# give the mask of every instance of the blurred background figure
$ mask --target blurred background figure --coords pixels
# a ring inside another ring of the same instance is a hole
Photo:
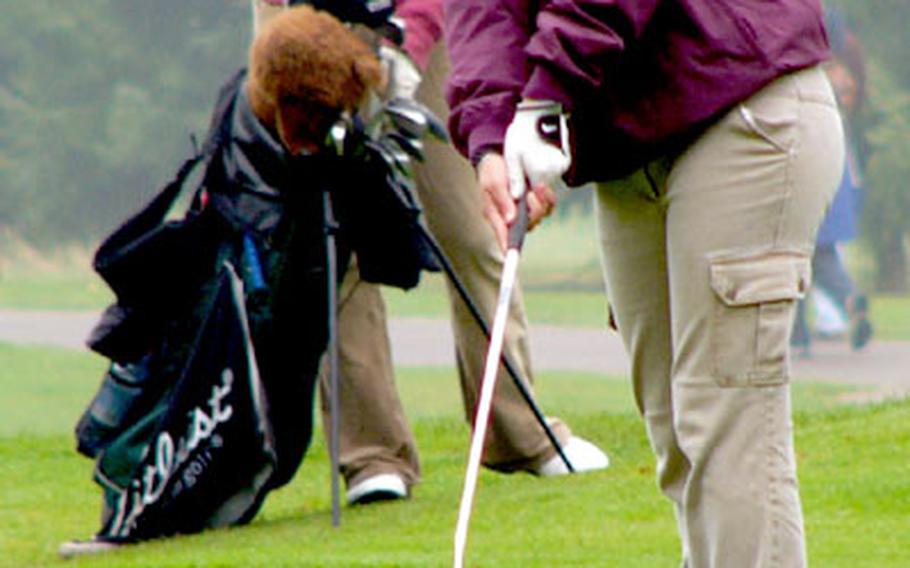
[[[812,336],[833,339],[848,336],[851,346],[855,350],[862,349],[872,337],[873,329],[868,317],[869,303],[866,295],[859,290],[843,260],[843,245],[857,237],[863,198],[863,185],[862,172],[867,152],[865,140],[857,119],[865,103],[866,79],[865,57],[862,46],[855,34],[850,30],[842,13],[834,9],[826,9],[826,19],[833,58],[824,67],[834,89],[842,114],[846,139],[846,157],[842,179],[831,206],[818,233],[816,248],[812,259],[813,279],[812,297],[815,310],[814,327],[810,328],[807,315],[807,303],[804,299],[799,305],[791,341],[799,357],[809,357]]]

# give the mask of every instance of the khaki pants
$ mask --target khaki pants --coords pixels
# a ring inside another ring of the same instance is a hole
[[[398,473],[410,486],[419,480],[418,454],[395,388],[385,325],[385,310],[378,286],[360,281],[355,270],[344,277],[339,325],[341,396],[340,462],[348,486],[378,473]],[[503,258],[491,229],[483,218],[473,167],[449,145],[427,140],[425,162],[416,166],[417,189],[428,226],[488,323],[492,325]],[[506,472],[534,468],[556,454],[554,449],[509,375],[501,367],[497,383],[492,420],[485,445],[484,466]],[[470,422],[478,398],[488,341],[450,284],[449,295],[458,369],[466,419]],[[528,328],[520,288],[516,288],[512,300],[504,350],[522,377],[531,380]],[[444,47],[440,45],[434,52],[417,97],[445,121],[449,114],[441,92],[447,69]],[[560,442],[566,442],[571,434],[569,428],[556,418],[549,421]],[[321,399],[326,400],[325,373],[320,379]],[[323,403],[323,423],[328,424],[328,414]]]
[[[626,179],[599,185],[596,195],[600,238],[608,296],[632,363],[633,388],[656,457],[659,486],[675,506],[686,567],[793,567],[806,565],[802,515],[797,483],[790,409],[788,338],[795,306],[808,287],[813,240],[842,172],[843,134],[831,90],[821,70],[812,68],[779,79],[732,110],[679,155],[657,160]]]
[[[396,390],[385,306],[379,286],[361,281],[355,258],[344,276],[338,297],[339,369],[339,406],[341,415],[339,442],[340,471],[349,486],[363,479],[382,473],[398,473],[409,487],[419,481],[420,471],[416,444],[410,430]],[[328,369],[328,358],[324,357],[319,379],[320,399],[324,431],[328,433],[330,427]]]

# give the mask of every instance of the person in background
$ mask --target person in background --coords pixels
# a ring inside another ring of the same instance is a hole
[[[449,125],[454,144],[475,164],[486,217],[504,248],[525,176],[528,182],[527,204],[532,223],[548,215],[556,204],[550,184],[565,173],[570,186],[596,181],[596,209],[607,296],[632,364],[633,389],[656,458],[659,487],[675,507],[684,567],[803,567],[807,562],[790,411],[789,337],[797,302],[809,286],[812,254],[816,233],[837,186],[843,166],[843,131],[832,89],[820,65],[829,52],[819,0],[778,0],[770,11],[764,2],[657,0],[460,0],[446,4],[445,30],[452,66],[446,94],[452,109]]]
[[[848,322],[849,341],[853,350],[859,350],[866,346],[874,332],[868,317],[869,304],[867,296],[859,291],[843,262],[842,245],[857,237],[863,195],[862,172],[865,144],[858,126],[858,119],[865,102],[865,59],[862,47],[855,35],[848,29],[840,12],[828,9],[826,15],[833,56],[825,65],[825,70],[831,82],[841,110],[846,132],[846,158],[840,185],[819,231],[812,260],[813,288],[821,290],[834,306],[837,315]],[[798,355],[804,358],[810,356],[811,334],[807,322],[805,301],[800,301],[791,341]],[[816,324],[816,331],[823,337],[822,330]]]
[[[379,286],[361,280],[354,262],[344,277],[339,297],[340,401],[341,420],[340,463],[350,505],[407,497],[420,478],[418,450],[395,387],[386,310]],[[491,323],[496,303],[503,256],[489,227],[482,221],[480,196],[466,190],[475,182],[472,168],[450,145],[434,140],[425,141],[426,160],[415,165],[415,181],[427,224],[485,318]],[[442,40],[442,0],[398,0],[395,13],[405,23],[405,39],[402,51],[390,51],[390,88],[395,96],[417,99],[443,119],[449,114],[441,91],[447,74],[447,59]],[[501,367],[490,432],[484,451],[484,466],[505,473],[524,471],[543,476],[563,475],[569,472],[513,382]],[[466,420],[471,421],[479,390],[488,341],[449,282],[448,289],[458,370]],[[520,290],[516,290],[510,305],[510,318],[504,350],[522,377],[532,380],[528,325]],[[591,442],[573,435],[568,425],[555,417],[547,420],[577,472],[607,468],[608,456]],[[286,0],[253,0],[254,30],[266,25],[269,17],[286,6]],[[320,384],[324,424],[328,425],[327,384],[324,373]]]

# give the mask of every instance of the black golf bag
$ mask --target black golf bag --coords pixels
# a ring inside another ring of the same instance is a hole
[[[289,156],[251,112],[243,88],[245,74],[241,70],[220,91],[205,144],[148,205],[109,236],[97,250],[94,267],[115,293],[118,301],[106,311],[88,340],[89,346],[113,362],[96,395],[76,427],[79,452],[96,459],[95,479],[104,489],[104,515],[99,538],[137,540],[250,521],[268,492],[292,479],[311,441],[314,392],[320,358],[326,349],[328,316],[326,230],[334,231],[339,273],[344,271],[351,250],[356,251],[363,279],[404,288],[416,286],[423,269],[435,269],[431,254],[417,232],[418,209],[405,174],[383,146],[370,139],[356,121],[350,123],[341,152],[334,148],[308,156]],[[334,202],[337,227],[326,227],[325,203]]]

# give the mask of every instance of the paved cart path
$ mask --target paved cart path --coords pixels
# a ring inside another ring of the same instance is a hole
[[[793,369],[795,380],[820,380],[858,385],[884,394],[910,394],[910,342],[884,341],[873,340],[863,351],[853,353],[845,342],[815,342],[811,359],[794,361]],[[628,359],[616,333],[604,330],[533,324],[531,331],[533,363],[536,370],[560,370],[592,372],[615,376],[628,375]],[[99,315],[93,312],[32,311],[0,310],[0,341],[21,344],[51,345],[84,350],[84,340]],[[390,322],[394,361],[401,366],[447,366],[453,364],[454,347],[449,321],[429,318],[392,318]]]

